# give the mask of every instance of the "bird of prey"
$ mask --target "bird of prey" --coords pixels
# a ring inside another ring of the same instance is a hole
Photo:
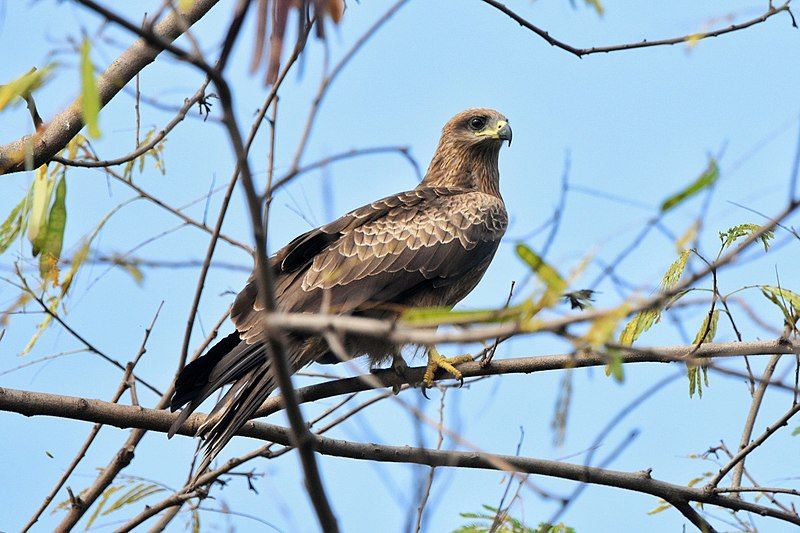
[[[421,183],[412,190],[392,195],[354,210],[335,221],[298,236],[269,259],[278,311],[303,313],[326,312],[382,319],[396,319],[408,307],[452,307],[472,291],[487,270],[507,226],[508,218],[499,187],[498,156],[504,140],[511,144],[512,131],[504,115],[492,109],[474,108],[459,113],[445,124],[436,152]],[[237,296],[229,315],[237,330],[213,346],[206,354],[187,365],[177,377],[170,410],[184,409],[169,431],[171,437],[194,410],[213,393],[227,384],[232,384],[196,433],[204,439],[205,459],[197,471],[201,473],[276,387],[267,352],[269,341],[254,276]],[[331,363],[340,361],[321,336],[304,333],[286,334],[285,353],[292,373],[313,362]],[[367,355],[373,365],[390,360],[399,368],[404,366],[399,347],[388,340],[347,334],[342,341],[350,357]],[[444,358],[434,349],[429,349],[425,385],[430,386],[436,369],[440,367],[460,379],[461,373],[453,366],[471,357]]]

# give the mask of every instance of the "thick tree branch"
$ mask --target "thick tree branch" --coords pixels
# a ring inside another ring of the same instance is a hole
[[[733,510],[746,511],[800,525],[800,517],[769,507],[725,496],[699,488],[677,485],[652,478],[648,469],[638,472],[624,472],[561,462],[524,457],[470,452],[458,452],[352,442],[312,435],[316,450],[323,454],[354,459],[398,463],[420,464],[435,467],[453,467],[496,470],[499,463],[510,465],[515,471],[613,487],[653,495],[671,503],[683,513],[689,501],[714,505]],[[122,427],[134,427],[143,430],[166,432],[177,415],[166,411],[127,406],[96,400],[0,388],[0,409],[19,413],[28,416],[46,415],[77,419]],[[238,434],[291,446],[295,439],[291,429],[261,422],[248,422]],[[180,434],[193,434],[203,415],[194,414],[180,430]],[[694,517],[686,516],[695,523]]]
[[[68,107],[32,135],[26,136],[7,144],[0,146],[0,175],[26,170],[26,154],[30,154],[33,169],[50,160],[79,132],[84,125],[80,98],[76,98]],[[105,106],[138,73],[155,60],[164,48],[150,45],[146,39],[139,39],[119,56],[97,79],[97,86],[100,97],[101,106]],[[166,43],[171,43],[184,32],[185,24],[194,24],[207,13],[219,0],[196,0],[190,10],[182,16],[185,21],[180,21],[176,13],[169,13],[153,30],[153,34]]]

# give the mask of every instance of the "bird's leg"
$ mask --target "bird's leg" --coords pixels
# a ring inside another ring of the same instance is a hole
[[[433,387],[434,383],[433,379],[436,371],[440,368],[451,374],[458,380],[463,382],[462,373],[454,366],[465,362],[470,362],[474,359],[469,355],[463,355],[447,358],[441,355],[435,347],[428,348],[428,362],[423,379],[423,385],[427,388]]]
[[[392,360],[390,368],[401,378],[408,383],[408,371],[409,367],[403,357],[398,353],[392,355]],[[393,393],[396,395],[400,392],[403,384],[396,384],[392,386]]]

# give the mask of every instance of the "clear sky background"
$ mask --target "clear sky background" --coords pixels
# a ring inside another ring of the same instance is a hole
[[[538,250],[547,233],[532,234],[556,208],[567,154],[571,190],[549,259],[566,273],[591,250],[606,263],[630,243],[665,198],[700,175],[711,154],[720,154],[721,176],[700,241],[702,252],[713,256],[718,246],[717,232],[739,223],[764,220],[734,203],[771,215],[784,207],[797,137],[800,35],[784,13],[748,30],[703,41],[690,50],[685,44],[577,58],[552,46],[479,0],[410,1],[347,66],[331,89],[320,112],[304,162],[353,148],[406,144],[425,169],[445,120],[465,107],[490,106],[504,112],[514,129],[514,144],[501,152],[501,186],[511,219],[507,237],[483,282],[461,305],[462,309],[503,305],[511,280],[525,280],[526,268],[515,256],[513,244],[521,239]],[[670,375],[681,375],[643,402],[602,442],[596,457],[607,457],[635,431],[637,436],[608,467],[628,471],[652,468],[656,478],[684,484],[717,466],[691,457],[723,441],[735,448],[750,400],[744,381],[715,374],[702,399],[689,399],[682,365],[627,366],[622,385],[593,368],[573,371],[573,394],[564,445],[554,447],[551,423],[563,372],[495,377],[447,393],[446,423],[485,451],[513,454],[523,428],[522,456],[580,461],[605,424],[644,391]],[[145,328],[163,299],[164,307],[137,372],[164,389],[172,378],[199,269],[147,269],[140,285],[124,271],[97,264],[83,268],[66,306],[69,325],[123,362],[135,356]],[[606,0],[602,19],[580,0],[508,1],[509,7],[574,46],[604,45],[682,35],[759,16],[768,2],[756,0],[644,2]],[[47,121],[79,94],[78,59],[70,43],[96,34],[101,19],[68,2],[0,0],[0,84],[46,63],[53,49],[60,64],[54,79],[36,95],[40,113]],[[297,179],[275,198],[270,223],[270,250],[275,250],[297,234],[371,200],[416,186],[415,170],[398,155],[375,155],[343,162]],[[0,530],[14,531],[24,524],[68,464],[88,433],[90,424],[0,413]],[[424,468],[323,457],[319,465],[343,531],[405,531]],[[68,355],[5,374],[29,360],[81,347],[67,332],[53,326],[25,359],[18,356],[41,316],[14,316],[0,344],[0,386],[109,400],[121,373],[89,353]],[[227,182],[235,165],[221,126],[192,117],[175,129],[165,146],[166,175],[149,165],[133,177],[138,185],[179,207]],[[258,495],[236,478],[203,507],[228,506],[270,522],[278,531],[313,531],[316,527],[294,452],[274,461],[254,461],[250,466],[268,475],[257,480]],[[679,531],[685,519],[673,509],[648,517],[658,499],[610,488],[589,487],[561,520],[579,531]],[[438,469],[425,531],[448,532],[467,522],[458,513],[479,511],[482,504],[497,505],[505,485],[499,472]],[[280,93],[276,159],[277,174],[289,167],[323,68],[323,45],[311,42],[300,72],[295,69]],[[68,171],[67,255],[110,209],[133,195],[129,189],[92,170]],[[436,446],[435,430],[416,434],[412,417],[389,399],[331,432],[331,436],[366,442]],[[720,276],[723,291],[762,282],[799,290],[798,243],[779,231],[775,251],[748,253],[748,264]],[[141,200],[115,214],[94,244],[97,253],[124,253],[180,222],[173,216]],[[177,488],[185,480],[195,444],[191,439],[148,434],[125,473],[159,480]],[[251,260],[242,251],[221,243],[214,259],[243,266],[243,270],[211,269],[193,342],[195,348],[244,283]],[[672,239],[653,231],[618,271],[646,296],[677,254]],[[195,92],[202,78],[193,70],[164,55],[141,73],[142,92],[176,106]],[[748,460],[748,467],[763,485],[781,484],[796,475],[800,439],[784,432]],[[241,122],[247,126],[268,90],[247,73],[254,31],[250,19],[228,70]],[[102,157],[116,157],[134,148],[133,97],[121,93],[101,114],[102,140],[95,144]],[[208,235],[185,227],[139,248],[137,257],[172,261],[203,260]],[[331,60],[336,62],[383,12],[389,3],[364,0],[350,3],[342,24],[328,39]],[[86,486],[126,438],[128,432],[106,427],[68,484],[77,491]],[[535,336],[501,344],[496,358],[562,353],[571,347],[553,337]],[[195,29],[204,49],[215,55],[233,3],[223,1]],[[511,513],[534,525],[550,516],[556,505],[523,488],[521,502]],[[96,65],[104,67],[133,39],[123,31],[109,28],[91,52]],[[26,192],[32,173],[0,177],[0,216],[4,217]],[[24,105],[0,115],[0,142],[9,142],[32,129]],[[237,191],[223,231],[248,243],[251,239],[242,193]],[[203,513],[204,529],[264,530],[266,526],[250,518]],[[703,201],[698,197],[668,215],[663,224],[681,236],[695,218]],[[14,244],[0,259],[3,276],[11,276],[14,261],[35,275],[28,242]],[[756,427],[756,433],[790,407],[789,394],[770,391]],[[686,343],[679,329],[666,319],[640,339],[646,345]],[[755,289],[742,293],[755,312],[780,328],[781,316]],[[261,134],[251,153],[251,165],[263,181],[267,163],[267,136]],[[222,195],[186,209],[193,217],[214,221]],[[108,3],[136,20],[160,1]],[[110,530],[115,522],[142,510],[142,502],[97,520],[95,529]],[[158,128],[172,116],[144,104],[142,129]],[[677,313],[692,338],[706,309],[697,307]],[[746,340],[770,337],[739,310],[738,322]],[[427,402],[412,390],[402,396],[436,418],[439,392]],[[597,305],[617,305],[621,298],[611,283],[601,284]],[[258,443],[238,438],[222,453],[221,461],[251,449]],[[575,484],[534,477],[532,483],[566,495]],[[0,282],[0,309],[12,304],[19,291]],[[588,286],[601,270],[594,262],[574,287]],[[762,531],[790,531],[772,520],[757,519]],[[45,514],[38,529],[47,531],[63,514]],[[717,340],[735,340],[730,326],[721,322]],[[303,407],[308,418],[337,401]],[[155,396],[139,388],[142,404],[153,405]],[[172,523],[175,532],[187,527],[188,514]],[[455,354],[477,348],[452,346],[442,350]],[[787,359],[777,373],[791,370]],[[536,286],[519,287],[522,296]]]

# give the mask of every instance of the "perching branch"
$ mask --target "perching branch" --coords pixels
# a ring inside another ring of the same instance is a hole
[[[685,511],[689,502],[699,502],[737,511],[746,511],[778,519],[788,523],[800,525],[800,517],[780,510],[707,491],[702,488],[687,487],[654,479],[648,469],[637,472],[623,472],[556,461],[524,457],[473,452],[444,451],[410,447],[359,443],[311,435],[317,452],[327,455],[363,460],[427,465],[433,467],[453,467],[496,470],[499,462],[510,465],[515,471],[613,487],[653,495],[671,503],[694,523],[696,519]],[[166,432],[177,416],[166,411],[127,406],[96,400],[0,388],[0,409],[19,413],[28,416],[56,416],[152,431]],[[238,434],[291,446],[295,439],[290,429],[261,422],[248,422]],[[202,420],[203,415],[193,414],[178,433],[191,435]]]

